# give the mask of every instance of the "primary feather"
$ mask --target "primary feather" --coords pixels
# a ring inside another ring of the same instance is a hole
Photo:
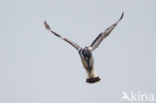
[[[100,33],[96,39],[94,40],[90,46],[92,49],[93,52],[100,44],[103,40],[105,38],[106,38],[117,25],[123,17],[124,13],[123,12],[119,20],[111,26],[104,31],[105,32]]]

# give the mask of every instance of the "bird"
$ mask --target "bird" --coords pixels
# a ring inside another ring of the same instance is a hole
[[[95,71],[94,66],[94,59],[92,55],[93,51],[98,47],[103,40],[103,39],[107,37],[117,25],[122,19],[124,15],[124,13],[123,11],[119,19],[113,24],[109,27],[103,32],[100,33],[91,44],[92,45],[87,46],[83,48],[81,47],[76,43],[67,38],[64,37],[52,30],[48,23],[45,21],[44,20],[44,25],[46,29],[56,36],[62,39],[70,44],[76,49],[77,49],[78,52],[80,56],[83,66],[86,71],[87,75],[86,83],[91,83],[89,84],[95,83],[101,80],[101,79],[97,74]]]

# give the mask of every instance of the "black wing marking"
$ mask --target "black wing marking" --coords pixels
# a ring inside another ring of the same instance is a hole
[[[106,38],[117,25],[121,20],[123,18],[124,12],[122,12],[122,14],[119,20],[111,26],[108,28],[103,32],[98,35],[98,37],[94,40],[90,46],[92,48],[92,52],[93,51],[97,48],[104,38]]]
[[[47,23],[48,22],[44,21],[45,28],[56,36],[64,40],[70,44],[78,50],[82,49],[81,48],[79,45],[66,38],[65,38],[53,31]]]

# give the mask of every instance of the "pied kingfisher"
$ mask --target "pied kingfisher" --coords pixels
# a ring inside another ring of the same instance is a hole
[[[121,16],[117,22],[116,22],[108,28],[105,31],[100,33],[97,37],[92,43],[90,46],[83,48],[82,48],[77,44],[68,39],[63,37],[57,33],[53,31],[47,23],[48,22],[44,21],[45,28],[56,36],[64,40],[70,44],[78,50],[83,66],[85,69],[87,73],[88,77],[86,80],[87,83],[93,83],[97,82],[101,80],[99,76],[96,73],[94,69],[94,60],[92,54],[93,51],[97,48],[104,38],[106,38],[117,25],[123,17],[124,13],[124,11]]]

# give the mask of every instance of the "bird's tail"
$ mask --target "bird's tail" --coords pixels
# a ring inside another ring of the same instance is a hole
[[[86,79],[86,82],[89,83],[95,83],[101,80],[100,77],[96,76],[98,77],[91,77]]]
[[[100,78],[96,73],[94,69],[93,67],[91,71],[87,71],[88,77],[86,80],[87,83],[95,83],[101,80]]]

